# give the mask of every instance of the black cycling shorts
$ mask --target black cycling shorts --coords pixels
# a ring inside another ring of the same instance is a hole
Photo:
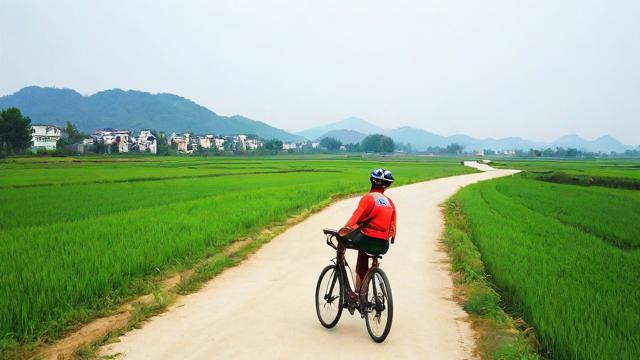
[[[368,253],[376,255],[380,255],[384,254],[388,251],[389,247],[389,241],[383,239],[371,237],[364,234],[358,230],[353,235],[349,236],[354,249],[360,250]]]

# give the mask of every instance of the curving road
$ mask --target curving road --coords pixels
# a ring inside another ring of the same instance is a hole
[[[324,242],[321,228],[342,226],[356,206],[358,198],[340,201],[312,216],[278,236],[237,267],[227,270],[205,285],[201,291],[184,297],[168,311],[122,337],[120,342],[104,346],[102,355],[120,354],[125,359],[268,359],[294,358],[311,359],[405,359],[410,358],[433,359],[473,359],[474,337],[463,310],[452,300],[452,284],[446,255],[442,251],[439,239],[443,226],[440,204],[463,186],[482,180],[513,174],[512,170],[497,170],[487,172],[439,179],[391,189],[387,192],[396,205],[398,213],[398,239],[381,263],[390,280],[394,298],[394,320],[390,335],[384,343],[376,344],[368,336],[364,320],[345,311],[338,325],[330,330],[323,328],[317,320],[314,308],[314,292],[318,274],[335,254]],[[349,262],[355,264],[355,257],[350,253]]]

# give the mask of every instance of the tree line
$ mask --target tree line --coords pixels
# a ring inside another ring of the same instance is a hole
[[[635,158],[640,157],[640,147],[637,149],[627,150],[621,153],[613,152],[607,153],[599,152],[585,151],[574,148],[568,148],[558,147],[554,149],[548,148],[540,150],[539,149],[517,150],[515,152],[515,157],[538,157],[561,158],[593,158],[626,157]],[[485,155],[492,155],[492,150],[485,150]]]
[[[389,137],[379,134],[373,134],[367,136],[357,144],[343,144],[340,140],[333,137],[326,137],[321,140],[319,145],[321,149],[332,151],[339,151],[344,145],[344,149],[348,152],[363,152],[386,153],[394,152],[396,148],[395,142]]]

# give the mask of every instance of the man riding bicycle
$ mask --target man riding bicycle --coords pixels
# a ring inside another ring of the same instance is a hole
[[[371,190],[360,199],[358,207],[346,224],[338,233],[350,240],[353,248],[359,250],[356,268],[356,288],[359,288],[369,268],[367,253],[379,255],[387,253],[389,246],[389,242],[394,243],[396,232],[396,211],[393,202],[383,193],[394,181],[392,173],[384,169],[376,169],[370,173]]]

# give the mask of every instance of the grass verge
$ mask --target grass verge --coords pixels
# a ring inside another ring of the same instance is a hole
[[[537,350],[539,346],[532,329],[527,326],[522,319],[514,319],[500,307],[500,295],[495,290],[485,269],[480,253],[472,241],[468,222],[461,211],[458,201],[455,196],[445,203],[443,211],[445,216],[445,225],[444,242],[450,255],[455,288],[454,292],[456,300],[470,316],[472,327],[478,335],[476,351],[482,359],[515,359],[526,360],[540,359]]]

